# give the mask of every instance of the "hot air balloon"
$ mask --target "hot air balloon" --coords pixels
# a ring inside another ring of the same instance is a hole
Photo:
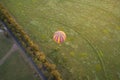
[[[66,36],[65,32],[61,31],[57,31],[54,33],[53,40],[59,44],[65,41],[66,37]]]

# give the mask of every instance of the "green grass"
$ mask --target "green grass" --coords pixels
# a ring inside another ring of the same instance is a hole
[[[17,52],[12,53],[2,65],[0,65],[0,80],[37,80],[39,79],[35,78],[33,71],[30,67],[27,62],[25,62],[23,58],[20,54],[19,51],[15,51]],[[2,59],[11,48],[13,43],[11,38],[8,38],[8,39],[3,35],[0,33],[0,59]]]
[[[1,1],[15,18],[17,21],[36,43],[39,44],[40,48],[46,55],[49,58],[56,64],[64,79],[65,80],[98,80],[96,79],[102,80],[106,80],[105,77],[110,80],[119,80],[118,73],[120,73],[119,66],[120,68],[120,58],[119,60],[120,54],[120,22],[120,1],[116,0],[43,0],[10,0],[1,0]],[[56,30],[62,30],[66,33],[67,37],[66,41],[60,46],[53,41],[52,38],[53,35]],[[60,48],[56,50],[57,46],[58,47]]]
[[[9,52],[10,47],[11,49],[12,43],[11,39],[7,39],[1,32],[0,34],[0,60],[7,52],[8,50]],[[9,44],[9,45],[8,46],[8,44]]]
[[[8,61],[4,61],[6,62],[1,66],[0,67],[0,79],[3,80],[38,80],[36,79],[35,78],[31,69],[28,65],[29,64],[25,63],[23,59],[21,59],[21,57],[18,52],[14,52],[16,53],[12,53],[14,54],[10,56],[7,60]]]

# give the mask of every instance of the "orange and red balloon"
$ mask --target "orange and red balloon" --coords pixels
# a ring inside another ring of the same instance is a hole
[[[61,31],[57,31],[54,33],[53,40],[59,44],[65,41],[66,37],[66,36],[65,32]]]

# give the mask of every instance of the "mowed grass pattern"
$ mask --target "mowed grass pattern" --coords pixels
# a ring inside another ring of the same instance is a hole
[[[120,1],[118,0],[43,0],[8,0],[1,0],[0,2],[2,2],[5,6],[15,18],[17,21],[29,35],[33,41],[34,40],[38,45],[39,43],[40,48],[52,62],[56,64],[58,68],[61,73],[64,80],[119,80],[120,78],[120,59],[119,61],[120,53],[120,21]],[[66,41],[60,46],[53,41],[52,38],[55,31],[57,31],[58,30],[62,30],[66,33],[67,37]]]

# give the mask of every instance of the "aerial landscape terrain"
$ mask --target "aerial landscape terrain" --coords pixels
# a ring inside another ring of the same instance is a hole
[[[118,0],[0,0],[0,2],[9,12],[12,16],[25,32],[29,35],[30,39],[34,41],[39,47],[40,51],[42,51],[45,55],[49,62],[55,64],[62,77],[62,80],[120,80],[120,1]],[[17,45],[17,50],[16,48],[15,43],[12,37],[8,38],[7,39],[1,31],[0,33],[0,80],[39,80],[39,78],[35,76],[34,71],[24,57],[18,44]],[[57,43],[53,40],[53,36],[56,31],[63,31],[66,35],[65,41],[64,42],[59,44]],[[9,55],[5,61],[1,64],[2,59],[6,56]]]

